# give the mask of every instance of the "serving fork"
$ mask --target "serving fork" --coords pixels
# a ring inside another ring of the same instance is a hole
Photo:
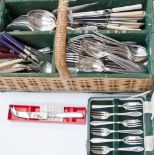
[[[107,119],[111,116],[117,115],[120,116],[125,116],[138,117],[142,115],[142,113],[138,111],[132,112],[118,113],[111,113],[103,111],[102,112],[98,111],[92,111],[91,113],[91,117],[93,117],[95,119]]]
[[[143,108],[143,105],[141,103],[137,102],[127,102],[121,105],[92,105],[92,109],[97,109],[110,108],[111,107],[112,108],[116,106],[118,106],[120,109],[121,107],[127,110],[133,110],[131,111],[135,110],[139,110]]]
[[[143,138],[139,136],[128,136],[126,137],[122,138],[124,139],[111,139],[97,138],[93,138],[89,141],[92,143],[96,144],[101,143],[116,142],[124,142],[125,144],[134,145],[138,145],[143,143]]]
[[[112,125],[110,124],[121,124],[126,127],[133,128],[134,127],[138,127],[142,126],[142,122],[141,121],[137,119],[132,119],[134,120],[127,120],[115,122],[111,121],[92,121],[91,120],[90,125],[95,126]]]
[[[138,152],[136,153],[141,152],[145,149],[143,147],[135,146],[136,147],[131,147],[117,148],[118,149],[108,147],[106,146],[92,146],[90,151],[96,154],[108,154],[110,152],[115,150],[120,151],[134,152]]]
[[[96,136],[102,136],[102,137],[110,135],[112,133],[123,133],[136,135],[141,134],[144,132],[141,130],[136,129],[134,130],[111,130],[107,128],[91,128],[91,133]]]

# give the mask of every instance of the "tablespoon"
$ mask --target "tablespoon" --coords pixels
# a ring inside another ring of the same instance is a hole
[[[131,52],[133,56],[133,61],[136,62],[144,62],[147,58],[148,54],[147,56],[147,51],[145,47],[138,45],[128,45],[129,49]]]
[[[40,31],[49,31],[53,30],[56,26],[56,18],[54,14],[48,11],[44,10],[36,9],[38,10],[33,10],[29,12],[28,11],[27,17],[29,22],[34,29]]]

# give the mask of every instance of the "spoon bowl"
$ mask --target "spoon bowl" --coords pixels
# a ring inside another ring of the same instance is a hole
[[[49,12],[50,11],[43,10],[39,10],[39,9],[37,10],[33,10],[29,12],[28,11],[27,17],[29,22],[32,26],[35,29],[39,31],[49,31],[53,30],[56,26],[56,19],[55,15]]]

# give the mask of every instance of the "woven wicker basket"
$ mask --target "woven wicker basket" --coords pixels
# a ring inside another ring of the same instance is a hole
[[[68,12],[67,10],[68,4],[66,0],[59,0],[58,14],[57,19],[57,27],[55,37],[54,51],[55,53],[55,63],[57,70],[59,74],[59,77],[46,77],[44,76],[40,77],[22,76],[18,77],[18,75],[9,77],[4,75],[0,77],[0,90],[3,91],[35,91],[39,92],[60,91],[66,91],[71,92],[69,91],[88,92],[143,92],[150,89],[153,85],[153,79],[151,75],[140,76],[140,75],[136,77],[131,75],[127,76],[123,75],[117,76],[107,76],[109,75],[101,76],[93,76],[94,74],[90,76],[86,74],[80,76],[70,75],[68,69],[67,70],[66,57],[66,52],[67,32],[67,28]],[[149,32],[152,33],[154,32]]]

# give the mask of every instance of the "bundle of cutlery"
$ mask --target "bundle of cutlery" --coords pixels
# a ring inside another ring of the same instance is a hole
[[[90,115],[89,130],[90,134],[89,138],[90,148],[90,154],[108,154],[111,152],[119,151],[124,152],[136,152],[134,153],[143,152],[144,150],[144,141],[143,120],[143,105],[141,100],[137,99],[138,100],[114,99],[100,99],[102,100],[97,99],[97,100],[94,99],[90,101]]]
[[[97,32],[96,32],[89,34],[85,34],[73,37],[68,42],[67,47],[66,60],[68,64],[68,67],[71,72],[96,72],[117,73],[147,73],[146,66],[143,64],[148,61],[147,60],[147,50],[144,46],[138,45],[134,42],[129,41],[127,42],[121,42],[102,34]]]
[[[118,7],[110,9],[108,8],[104,10],[88,11],[80,12],[78,9],[78,13],[75,8],[78,7],[78,8],[81,6],[76,6],[69,8],[69,17],[70,21],[69,22],[70,26],[76,29],[78,27],[92,26],[96,26],[99,29],[105,29],[124,30],[141,30],[141,29],[144,25],[144,24],[143,20],[146,15],[146,12],[142,10],[142,4],[135,4],[137,5],[132,5],[120,7]],[[92,5],[96,5],[98,3],[92,3]]]
[[[98,29],[103,29],[124,30],[141,30],[144,26],[144,17],[146,16],[146,12],[141,9],[143,8],[142,4],[130,5],[128,6],[118,7],[110,9],[108,8],[104,10],[88,11],[80,11],[86,8],[89,9],[89,7],[94,6],[98,4],[98,2],[94,2],[94,3],[79,5],[71,7],[68,8],[68,19],[69,17],[68,27],[72,29],[72,30],[76,30],[79,28],[88,27],[94,26]],[[45,10],[38,9],[34,10],[28,11],[26,15],[22,15],[15,19],[7,26],[6,30],[11,31],[17,31],[15,30],[22,31],[50,31],[56,28],[56,19],[57,9],[52,11],[52,12]]]
[[[52,52],[51,51],[50,47],[47,47],[37,50],[33,48],[28,46],[21,42],[17,40],[7,32],[3,32],[0,36],[0,73],[7,73],[26,72],[34,72],[51,73],[52,70],[51,65],[51,59],[48,55]]]

